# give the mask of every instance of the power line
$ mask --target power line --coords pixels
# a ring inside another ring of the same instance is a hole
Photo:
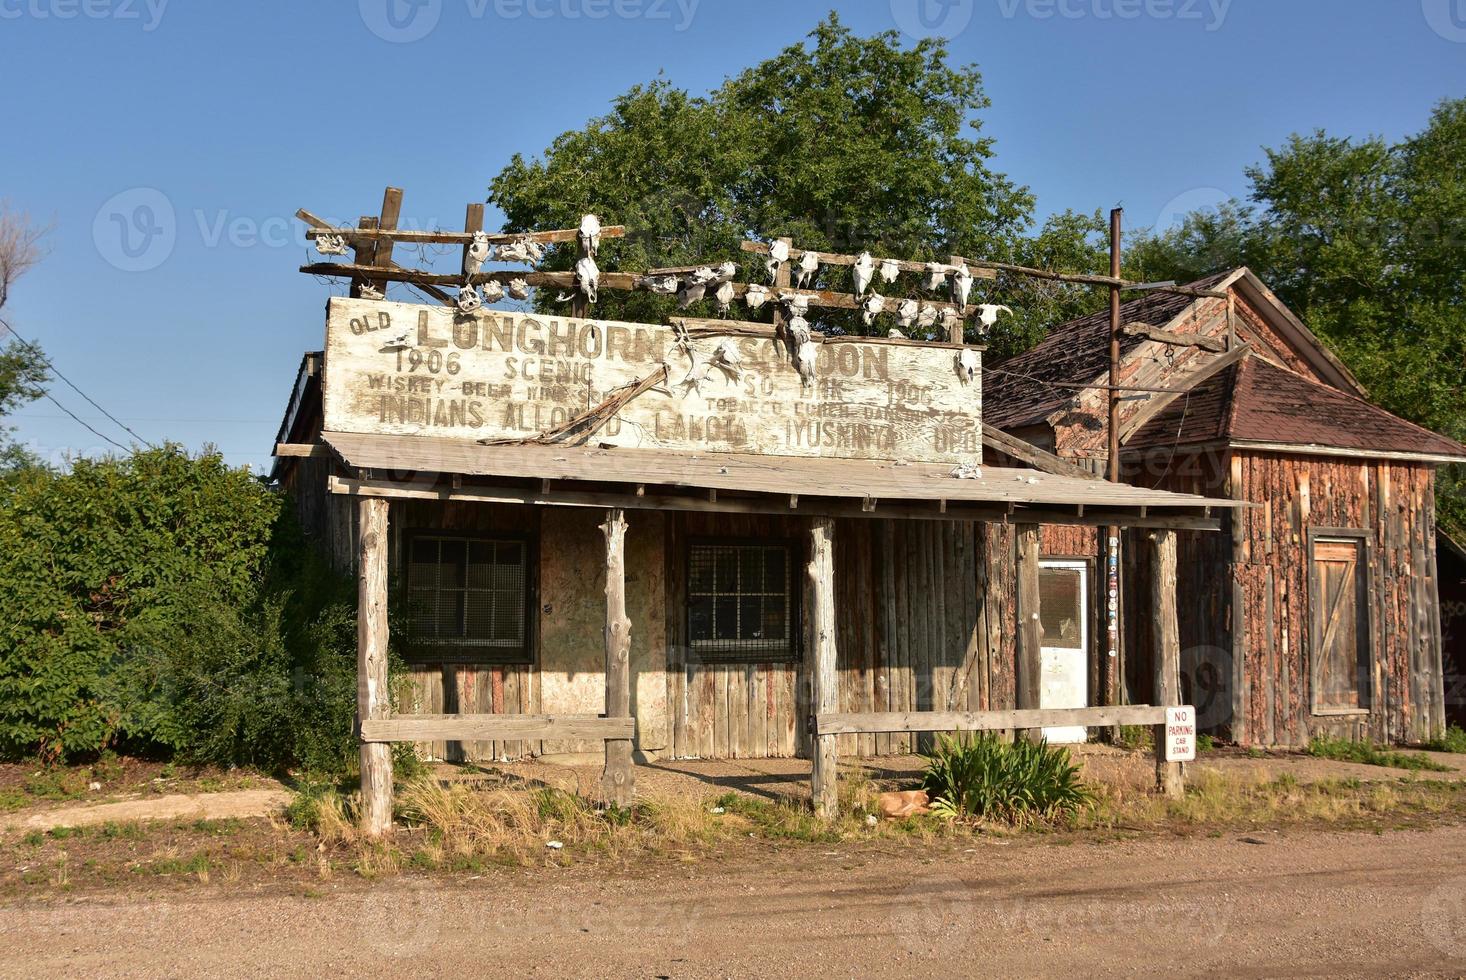
[[[18,333],[4,318],[0,318],[0,324],[19,341],[29,347],[54,375],[65,383],[105,416],[145,446],[155,448],[151,443],[110,413],[61,373],[36,343],[28,340]],[[126,451],[131,449],[103,435],[62,405],[47,393],[42,393],[69,416],[100,437]]]
[[[42,396],[49,400],[70,417],[95,435],[125,452],[132,452],[130,448],[121,444],[110,437],[102,433],[65,407],[48,392],[43,391]]]

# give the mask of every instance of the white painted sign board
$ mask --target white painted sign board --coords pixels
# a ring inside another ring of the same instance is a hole
[[[1196,748],[1196,712],[1193,706],[1166,707],[1165,716],[1165,760],[1172,762],[1186,762],[1195,760]]]
[[[577,319],[487,310],[465,316],[452,308],[337,297],[328,306],[324,391],[326,431],[498,440],[530,439],[563,424],[667,364],[669,384],[638,395],[592,437],[592,443],[618,447],[957,463],[981,460],[981,375],[960,370],[956,348],[852,340],[819,344],[813,384],[804,384],[783,343],[767,336],[701,336],[691,339],[692,357],[676,347],[676,334],[670,326]],[[709,365],[724,343],[733,354],[732,369]]]

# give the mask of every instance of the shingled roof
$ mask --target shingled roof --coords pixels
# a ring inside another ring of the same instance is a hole
[[[1076,391],[1054,386],[1055,382],[1089,384],[1104,375],[1109,367],[1109,309],[1057,325],[1039,345],[984,371],[984,422],[1002,429],[1014,429],[1040,423],[1069,404]],[[1153,291],[1121,305],[1121,322],[1165,326],[1195,301],[1190,296]],[[1198,289],[1212,289],[1233,274],[1230,269],[1187,284]],[[1128,335],[1121,338],[1121,358],[1146,341],[1144,337]]]
[[[1419,427],[1361,399],[1295,373],[1256,356],[1248,356],[1197,386],[1189,395],[1178,398],[1127,440],[1126,450],[1162,448],[1216,442],[1322,447],[1366,452],[1397,453],[1466,458],[1466,447],[1448,438]]]

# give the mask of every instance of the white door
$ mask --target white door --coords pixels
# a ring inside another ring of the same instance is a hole
[[[1041,649],[1041,678],[1039,704],[1040,708],[1078,708],[1087,706],[1088,682],[1087,676],[1089,568],[1084,561],[1045,559],[1040,561],[1039,580],[1039,610],[1043,633]],[[1086,741],[1086,728],[1082,726],[1046,727],[1043,734],[1052,743],[1077,743]]]

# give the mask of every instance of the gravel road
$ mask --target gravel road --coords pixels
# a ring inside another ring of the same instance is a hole
[[[1383,833],[1275,832],[1064,845],[1039,838],[960,844],[774,848],[751,844],[745,852],[686,865],[663,861],[623,875],[590,868],[501,872],[474,879],[400,877],[375,884],[337,879],[308,897],[272,889],[243,894],[224,885],[151,896],[112,893],[57,903],[16,904],[0,909],[0,976],[298,976],[446,974],[560,977],[1183,975],[1462,975],[1466,964],[1466,826]]]

